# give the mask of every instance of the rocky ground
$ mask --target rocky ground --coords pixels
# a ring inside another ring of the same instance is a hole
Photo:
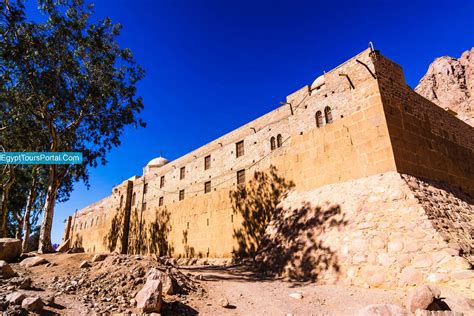
[[[474,313],[474,303],[453,293],[427,287],[416,288],[410,292],[398,290],[367,289],[337,285],[317,285],[313,283],[296,283],[277,278],[267,278],[255,272],[247,265],[224,265],[214,266],[210,265],[176,266],[176,261],[151,256],[107,255],[76,254],[53,254],[29,257],[18,263],[8,264],[0,261],[2,276],[0,280],[0,308],[7,315],[22,315],[31,314],[54,315],[126,314],[159,311],[164,315],[220,314],[243,315],[255,314],[262,315],[294,314],[341,315],[408,315],[408,310],[415,308],[441,308],[434,303],[438,296],[455,311],[463,311],[465,316]],[[441,315],[462,315],[459,313],[445,313]],[[416,315],[426,315],[419,310]],[[201,265],[206,261],[193,262]]]

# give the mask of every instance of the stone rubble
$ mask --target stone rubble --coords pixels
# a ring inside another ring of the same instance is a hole
[[[23,309],[34,312],[39,312],[43,309],[43,305],[44,305],[42,301],[39,297],[27,297],[22,301],[21,305]]]
[[[43,264],[47,264],[48,262],[47,260],[39,256],[33,256],[35,257],[30,257],[23,260],[20,263],[21,266],[29,268]]]
[[[2,260],[0,260],[0,278],[7,279],[15,276],[16,274],[8,263]]]
[[[51,289],[58,294],[69,294],[79,296],[81,301],[94,313],[118,313],[131,312],[135,306],[139,308],[136,296],[149,280],[160,281],[160,295],[165,297],[170,296],[181,300],[191,291],[202,292],[196,282],[182,273],[174,266],[158,258],[154,259],[150,257],[110,254],[102,261],[92,263],[90,268],[80,270],[78,274],[65,277],[58,277],[53,283]],[[154,287],[155,283],[150,281],[150,289]]]
[[[410,290],[408,294],[406,305],[408,309],[412,312],[414,312],[418,309],[427,310],[430,305],[434,300],[439,298],[441,294],[440,290],[434,286],[426,285],[416,287]]]

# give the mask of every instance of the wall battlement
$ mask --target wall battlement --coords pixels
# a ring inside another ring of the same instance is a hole
[[[81,210],[71,218],[65,234],[73,245],[80,245],[90,252],[109,251],[168,254],[174,256],[230,257],[237,246],[234,233],[242,224],[242,216],[236,213],[228,194],[237,188],[239,180],[248,181],[256,171],[265,171],[274,166],[280,176],[295,183],[295,190],[303,193],[328,184],[344,182],[386,172],[393,171],[445,182],[460,188],[467,193],[474,195],[474,133],[471,127],[417,94],[406,85],[401,67],[375,51],[367,49],[334,69],[317,78],[312,85],[305,86],[286,97],[288,103],[197,149],[184,156],[161,166],[145,168],[143,175],[128,180],[114,188],[110,196]]]

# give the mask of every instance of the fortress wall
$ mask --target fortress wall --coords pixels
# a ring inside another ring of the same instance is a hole
[[[130,211],[129,252],[157,252],[159,243],[168,242],[174,256],[198,255],[216,257],[229,257],[236,244],[233,232],[240,227],[242,220],[239,214],[234,214],[228,193],[236,188],[236,172],[245,168],[247,182],[256,170],[265,171],[273,164],[284,178],[295,182],[297,190],[308,190],[325,184],[345,181],[395,169],[389,138],[377,82],[373,76],[374,69],[368,49],[324,75],[324,87],[318,90],[305,86],[287,97],[288,105],[284,105],[271,112],[160,168],[146,168],[144,175],[132,180],[132,189],[128,196],[123,185],[117,186],[111,196],[103,201],[103,208],[107,215],[99,224],[75,226],[78,237],[86,251],[121,250],[120,240],[110,244],[110,235],[117,235],[117,227],[124,215]],[[328,105],[332,111],[333,123],[317,128],[315,117],[317,111],[323,112]],[[100,218],[99,213],[86,208],[78,213],[78,223]],[[283,143],[281,147],[271,151],[270,138],[282,134]],[[245,155],[236,158],[236,142],[244,140]],[[120,195],[130,202],[130,210],[120,207]],[[211,168],[204,171],[204,158],[207,154],[211,156]],[[204,183],[211,179],[211,193],[204,193]],[[180,169],[183,165],[186,170],[185,179],[180,179]],[[179,192],[185,189],[185,199],[179,202]],[[160,188],[160,176],[165,176],[165,186]],[[160,196],[164,199],[164,207],[159,207]],[[146,182],[147,192],[142,192]]]
[[[407,90],[401,67],[377,54],[367,50],[325,74],[323,88],[315,89],[305,86],[288,96],[287,100],[292,106],[284,105],[271,112],[160,168],[146,168],[144,175],[131,180],[131,189],[127,191],[123,184],[117,186],[111,196],[103,200],[101,207],[91,206],[78,212],[75,225],[73,220],[74,236],[87,251],[122,251],[121,239],[124,235],[122,221],[126,213],[130,212],[130,222],[128,243],[129,253],[150,252],[178,256],[229,257],[237,246],[234,232],[240,228],[243,220],[239,214],[235,214],[228,193],[236,189],[237,171],[245,169],[247,182],[255,171],[265,171],[272,165],[276,167],[279,175],[294,182],[298,192],[308,191],[324,185],[344,182],[390,171],[404,172],[423,176],[427,169],[427,176],[443,178],[447,172],[451,183],[470,183],[466,175],[472,176],[472,139],[466,139],[470,132],[454,118],[448,116],[443,110],[431,109],[434,121],[438,116],[449,123],[452,139],[445,135],[436,135],[425,127],[424,105],[415,103],[413,116],[420,120],[419,124],[411,123],[412,118],[402,113],[400,108],[404,103],[396,88],[406,94],[409,100],[425,100]],[[323,112],[328,105],[332,111],[333,123],[317,128],[315,117],[317,111]],[[424,141],[444,148],[425,155],[426,148],[414,145]],[[279,134],[283,137],[282,147],[271,151],[270,138]],[[236,158],[236,142],[244,140],[244,155]],[[204,158],[211,155],[211,168],[204,171]],[[120,206],[120,196],[131,203],[129,209]],[[204,194],[204,183],[210,179],[212,191]],[[443,155],[440,161],[448,161],[447,167],[438,166],[435,159]],[[76,225],[99,219],[98,224],[88,225]],[[180,169],[186,167],[185,179],[180,179]],[[165,186],[160,188],[160,176],[165,176]],[[179,192],[185,190],[184,200],[179,202]],[[404,143],[409,143],[410,153],[403,148]],[[164,206],[159,206],[160,196],[164,198]],[[470,164],[471,172],[461,168]],[[469,153],[459,143],[471,148]],[[455,152],[445,152],[451,146]],[[426,155],[430,159],[425,166]],[[110,235],[118,237],[111,241]],[[144,194],[145,183],[148,190]],[[456,159],[463,156],[464,161]]]
[[[344,181],[395,169],[377,83],[368,70],[354,59],[360,59],[370,66],[369,52],[365,51],[350,61],[325,74],[325,88],[317,91],[312,91],[306,86],[289,96],[287,100],[292,103],[294,114],[292,116],[289,106],[284,106],[218,139],[224,146],[216,145],[215,141],[144,176],[148,185],[147,194],[142,194],[143,178],[133,186],[137,197],[132,207],[131,240],[141,240],[132,247],[133,252],[156,252],[156,226],[166,226],[166,238],[174,256],[228,257],[236,246],[234,231],[240,228],[242,220],[239,214],[234,214],[228,191],[236,189],[236,171],[245,168],[247,181],[256,170],[265,171],[273,164],[284,178],[295,182],[297,190],[307,190],[324,184]],[[315,111],[323,111],[326,106],[331,107],[334,122],[316,129]],[[271,151],[270,137],[282,134],[284,142],[281,148]],[[235,142],[244,139],[245,156],[235,158]],[[211,153],[212,162],[210,170],[204,170],[204,156]],[[212,177],[212,192],[204,194],[204,182]],[[186,179],[179,180],[179,168],[186,165]],[[178,202],[178,191],[185,187],[185,199]],[[166,186],[160,190],[159,179],[164,173],[166,180]],[[146,204],[146,209],[141,215],[140,208],[142,196]],[[158,207],[159,196],[164,196],[164,207]],[[339,73],[349,74],[352,86],[346,77]],[[256,132],[249,128],[256,126]],[[140,236],[140,216],[142,227]]]
[[[126,203],[127,199],[130,194],[127,181],[114,188],[111,195],[81,210],[72,216],[71,234],[71,246],[83,247],[88,252],[109,252],[116,251],[121,252],[123,245],[122,239],[125,225]],[[122,207],[120,203],[122,197]]]
[[[375,62],[379,84],[397,168],[400,172],[446,182],[467,192],[474,196],[474,129],[445,110],[419,95],[406,85],[401,67],[377,53]]]

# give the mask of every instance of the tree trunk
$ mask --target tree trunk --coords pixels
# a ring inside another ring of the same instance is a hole
[[[15,169],[16,168],[11,165],[9,167],[9,175],[8,179],[6,183],[3,187],[1,191],[0,202],[0,238],[3,237],[7,237],[7,228],[8,218],[7,205],[10,189],[12,186],[15,180]]]
[[[34,171],[33,172],[33,178],[31,186],[28,197],[28,199],[25,212],[23,219],[23,227],[24,231],[22,245],[22,252],[26,253],[27,252],[29,251],[29,241],[31,229],[30,214],[34,204],[34,202],[36,198],[36,175]]]
[[[51,232],[54,213],[55,201],[56,201],[58,186],[59,188],[59,182],[56,165],[51,165],[50,168],[49,183],[43,213],[43,218],[41,224],[39,240],[39,244],[38,253],[49,253],[54,252],[51,242]]]
[[[15,238],[17,239],[21,239],[21,236],[23,228],[23,218],[21,218],[18,222],[18,227],[16,229],[15,234]]]

